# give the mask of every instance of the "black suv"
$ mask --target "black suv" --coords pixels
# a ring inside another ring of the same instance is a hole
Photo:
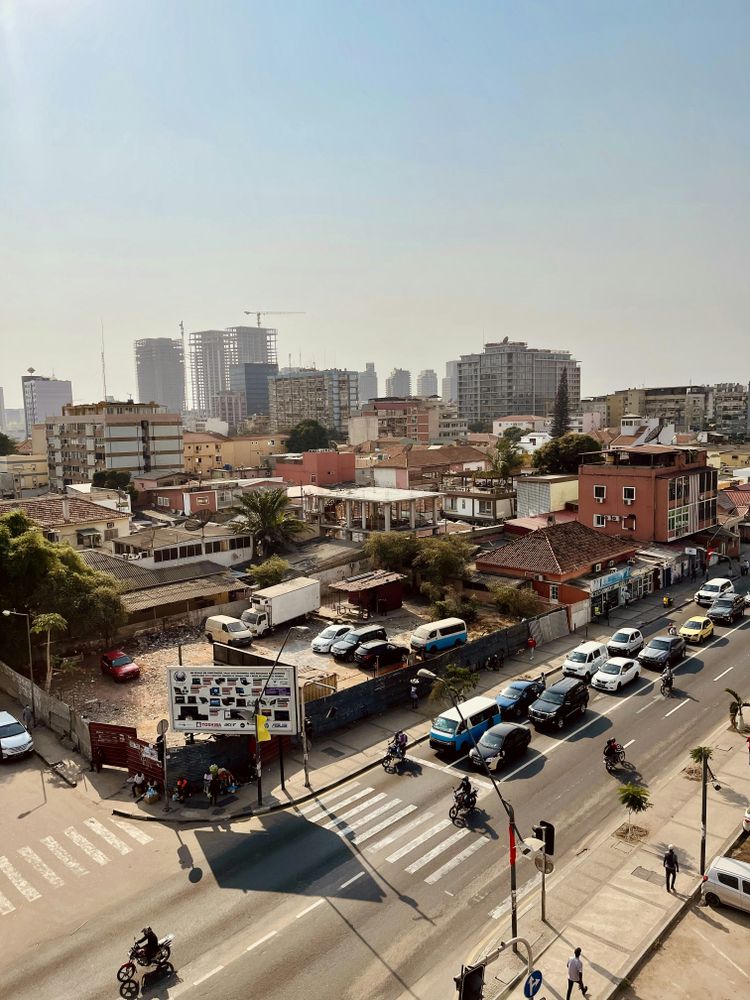
[[[382,640],[370,640],[359,645],[355,650],[354,659],[359,665],[369,667],[382,667],[404,662],[408,655],[409,651],[407,647]]]
[[[737,594],[726,594],[715,601],[707,611],[707,615],[713,623],[727,623],[732,624],[738,619],[743,617],[745,605],[744,596]]]
[[[352,630],[339,638],[331,647],[330,651],[334,659],[347,661],[352,659],[357,648],[364,643],[375,640],[387,640],[386,630],[382,626],[374,625],[364,625]]]
[[[528,717],[536,729],[546,726],[554,726],[560,730],[571,717],[585,714],[589,698],[588,688],[585,681],[570,676],[558,682],[543,691],[539,698],[531,704],[528,710]]]
[[[657,669],[662,669],[666,666],[681,662],[685,655],[686,649],[686,641],[682,636],[659,635],[651,638],[638,656],[638,661],[645,666]]]

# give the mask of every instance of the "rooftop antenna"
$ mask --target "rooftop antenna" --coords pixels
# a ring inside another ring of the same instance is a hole
[[[105,403],[107,400],[106,368],[105,359],[104,328],[102,318],[100,319],[101,333],[101,361],[104,397],[103,398]]]

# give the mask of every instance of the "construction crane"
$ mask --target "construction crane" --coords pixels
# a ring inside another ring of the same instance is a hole
[[[269,311],[245,310],[244,313],[249,316],[254,315],[257,317],[257,326],[261,328],[261,317],[268,315],[304,315],[304,312],[274,311]]]

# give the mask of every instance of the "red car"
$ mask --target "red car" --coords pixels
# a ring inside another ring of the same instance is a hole
[[[119,650],[113,650],[103,654],[100,661],[101,670],[103,674],[110,676],[117,681],[123,681],[140,677],[140,667],[134,662],[130,656]]]

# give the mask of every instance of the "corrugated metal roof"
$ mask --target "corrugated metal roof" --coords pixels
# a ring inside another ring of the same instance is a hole
[[[212,576],[194,579],[127,593],[122,596],[122,601],[126,611],[130,613],[190,600],[195,598],[212,596],[230,592],[241,592],[244,596],[249,588],[230,573],[223,573]]]

